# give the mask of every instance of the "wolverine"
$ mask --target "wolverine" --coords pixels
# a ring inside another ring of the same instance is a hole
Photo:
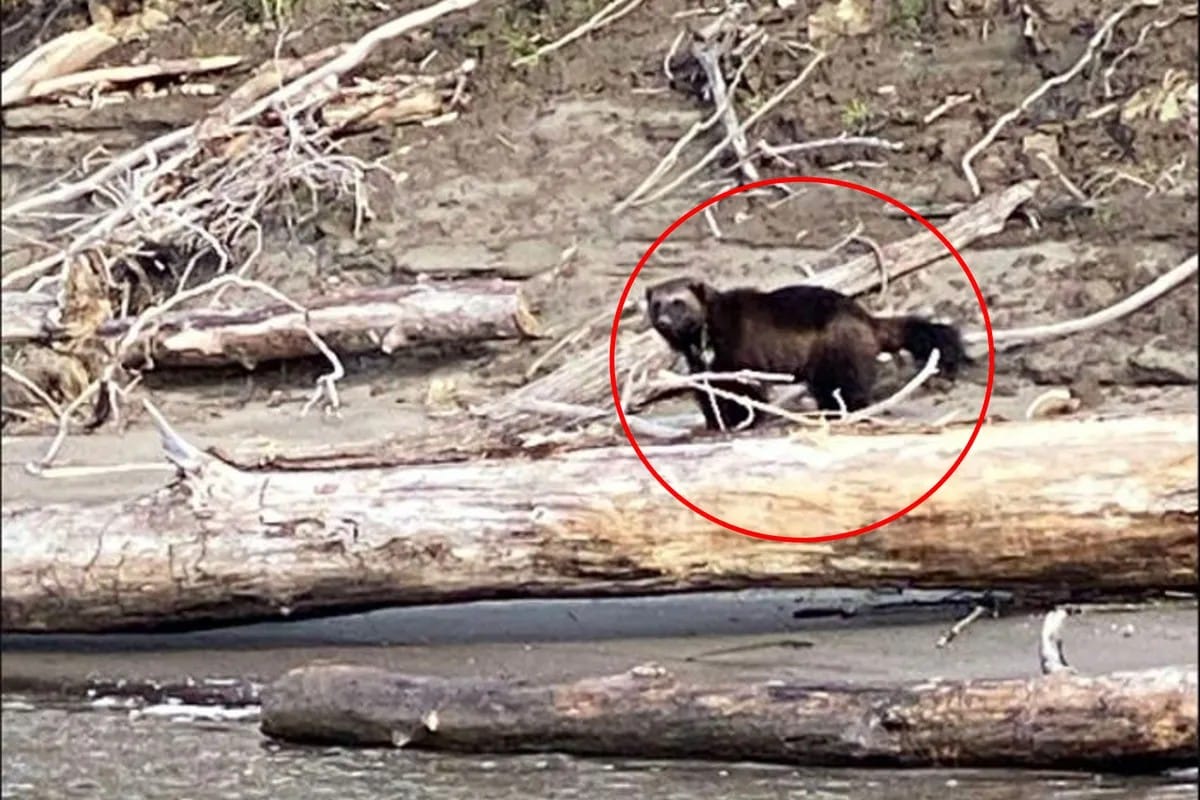
[[[936,347],[939,352],[938,371],[952,380],[968,360],[957,328],[915,316],[874,317],[852,298],[829,288],[795,285],[764,292],[745,287],[721,291],[700,280],[682,276],[647,288],[645,296],[647,314],[653,328],[684,358],[690,372],[731,372],[742,370],[788,374],[808,388],[822,412],[856,411],[870,404],[878,355],[906,350],[923,363]],[[743,404],[696,389],[694,393],[710,429],[736,430],[756,426],[760,416]],[[712,386],[762,403],[766,390],[757,384],[728,380],[711,382]]]

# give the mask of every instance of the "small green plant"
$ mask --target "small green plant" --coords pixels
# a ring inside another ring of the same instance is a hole
[[[765,103],[767,98],[757,92],[740,92],[735,95],[735,98],[743,98],[743,105],[746,110],[753,113],[759,110]]]
[[[539,34],[526,32],[512,28],[504,28],[499,35],[507,48],[511,59],[517,59],[531,55],[538,49],[541,38]]]
[[[859,98],[854,98],[846,104],[842,111],[842,123],[845,130],[852,133],[861,133],[865,128],[871,117],[871,111],[866,102]]]
[[[918,29],[927,9],[927,0],[896,0],[892,16],[894,24],[911,32]]]
[[[503,7],[497,12],[500,19],[497,36],[507,49],[510,59],[518,59],[533,54],[544,40],[540,30],[544,22],[544,16],[537,4],[524,4],[518,3],[510,7]]]
[[[304,0],[240,0],[239,7],[246,21],[266,25],[280,26],[290,21],[298,10]]]

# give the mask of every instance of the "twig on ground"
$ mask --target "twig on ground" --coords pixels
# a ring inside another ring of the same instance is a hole
[[[1154,183],[1155,190],[1159,192],[1165,193],[1175,188],[1178,184],[1177,176],[1186,168],[1189,160],[1189,153],[1183,153],[1177,158],[1175,162],[1164,169]],[[1150,196],[1154,192],[1148,192],[1146,196]]]
[[[1063,173],[1055,161],[1048,153],[1039,150],[1036,154],[1037,158],[1044,163],[1051,172],[1074,198],[1084,204],[1089,204],[1093,201]]]
[[[838,421],[844,424],[852,424],[878,416],[882,412],[899,404],[912,395],[915,391],[938,371],[940,353],[938,349],[934,348],[922,369],[899,390],[890,396],[876,403],[844,416]]]
[[[1038,417],[1047,407],[1061,411],[1074,411],[1078,406],[1078,401],[1073,399],[1069,390],[1059,387],[1047,391],[1041,394],[1032,401],[1027,408],[1024,415],[1025,419],[1032,420]]]
[[[791,374],[764,372],[749,370],[738,370],[727,372],[699,372],[687,374],[686,378],[693,380],[703,380],[708,381],[712,380],[731,381],[745,383],[763,382],[772,383],[794,383],[794,378]]]
[[[104,383],[103,379],[98,379],[93,381],[77,396],[70,402],[59,416],[57,429],[55,435],[43,456],[37,462],[30,462],[25,465],[26,472],[39,476],[53,461],[57,456],[69,433],[71,420],[77,411],[95,395],[102,387]]]
[[[681,29],[673,40],[671,45],[664,56],[662,64],[664,74],[669,84],[674,80],[674,76],[669,65],[687,33],[686,30]]]
[[[153,472],[164,471],[173,472],[176,468],[169,464],[161,462],[131,462],[131,463],[97,466],[72,466],[46,467],[38,470],[38,477],[49,479],[64,479],[92,477],[132,472],[149,471]]]
[[[988,608],[982,604],[977,604],[968,615],[959,620],[939,637],[935,645],[939,649],[944,649],[967,629],[972,624],[988,612]]]
[[[680,154],[687,145],[698,136],[712,127],[721,120],[725,109],[725,104],[733,102],[733,96],[740,84],[745,71],[753,61],[759,49],[757,48],[742,60],[729,83],[726,95],[722,97],[714,97],[716,108],[709,116],[694,123],[659,162],[647,177],[625,198],[613,207],[611,214],[617,214],[634,205],[642,205],[639,199],[665,175],[677,162]],[[743,125],[743,131],[749,125]]]
[[[756,140],[755,151],[743,157],[732,165],[726,168],[724,172],[731,172],[742,167],[748,161],[752,160],[761,154],[778,161],[788,167],[796,167],[795,163],[784,156],[791,154],[840,146],[884,149],[896,152],[903,150],[904,144],[877,137],[849,136],[844,133],[837,137],[778,145],[772,144],[762,139]]]
[[[924,117],[922,121],[925,126],[930,124],[954,108],[972,100],[974,96],[973,94],[951,94],[943,102],[933,109]]]
[[[1121,19],[1136,9],[1161,6],[1162,0],[1134,0],[1108,17],[1089,40],[1084,52],[1071,68],[1048,79],[1022,100],[1018,106],[1001,116],[980,140],[967,151],[962,158],[960,166],[974,196],[982,195],[982,188],[971,166],[971,162],[994,141],[1002,129],[1025,113],[1030,107],[1053,88],[1068,82],[1081,72],[1094,57],[1096,52],[1108,39],[1113,29]]]
[[[722,232],[717,223],[712,210],[712,206],[709,206],[704,209],[703,214],[710,231],[715,238],[720,239],[724,238]]]
[[[1150,33],[1167,28],[1184,18],[1195,18],[1198,10],[1194,7],[1180,9],[1165,18],[1153,20],[1142,27],[1134,42],[1115,57],[1104,70],[1103,75],[1104,98],[1112,98],[1116,93],[1112,86],[1112,80],[1117,68],[1138,49],[1142,46]]]
[[[56,418],[61,418],[63,412],[60,406],[40,387],[30,379],[10,365],[0,362],[0,369],[4,375],[15,381],[30,392],[33,396],[47,407],[53,413]]]
[[[861,234],[864,229],[864,225],[861,220],[856,220],[855,226],[850,233],[845,235],[833,245],[826,249],[825,253],[832,254],[836,254],[857,238]],[[878,263],[883,263],[882,260],[877,260]]]
[[[996,351],[1066,336],[1097,328],[1122,317],[1150,303],[1185,281],[1197,272],[1198,255],[1193,255],[1146,286],[1115,304],[1092,314],[1072,320],[1029,327],[994,331],[993,336]],[[974,331],[963,335],[964,344],[984,344],[987,340],[986,332]]]
[[[693,56],[705,72],[714,102],[723,107],[722,120],[731,145],[739,161],[741,171],[747,182],[756,182],[761,178],[749,155],[749,146],[744,129],[739,123],[732,90],[727,86],[719,63],[723,42],[708,46],[694,45],[692,49]],[[717,98],[726,98],[724,102],[718,102]]]
[[[1038,653],[1041,670],[1044,675],[1049,675],[1065,671],[1071,673],[1076,672],[1065,660],[1061,630],[1063,623],[1070,612],[1066,608],[1058,607],[1046,614],[1041,631]]]
[[[887,261],[882,249],[879,244],[869,237],[864,236],[859,233],[853,233],[849,240],[859,242],[869,247],[876,257],[880,274],[880,284],[879,295],[883,310],[889,310],[891,306],[887,299],[889,286]]]
[[[647,197],[639,197],[637,192],[614,207],[612,213],[617,213],[631,206],[641,206],[655,201],[669,194],[700,171],[719,156],[730,143],[731,138],[728,134],[694,164],[665,186]],[[792,92],[807,80],[813,70],[827,57],[824,52],[816,51],[799,75],[794,78],[748,117],[742,125],[742,130],[747,131],[760,119],[771,111]],[[750,61],[748,56],[744,65]]]
[[[705,392],[710,395],[733,401],[752,411],[764,411],[797,423],[808,425],[814,422],[817,415],[796,413],[772,404],[766,403],[712,386],[708,381],[716,379],[749,381],[757,379],[749,377],[760,373],[745,371],[726,373],[698,373],[694,375],[681,375],[662,369],[658,374],[655,387],[660,389],[683,388],[691,388]],[[763,372],[767,379],[793,381],[792,376],[782,376]],[[719,420],[723,427],[723,420]]]
[[[862,160],[851,160],[837,163],[826,168],[831,173],[843,172],[854,169],[879,169],[888,167],[888,162]]]
[[[558,49],[628,14],[641,4],[643,0],[612,0],[584,23],[558,39],[539,48],[535,52],[517,59],[510,63],[512,67],[522,66],[533,62],[541,57]]]

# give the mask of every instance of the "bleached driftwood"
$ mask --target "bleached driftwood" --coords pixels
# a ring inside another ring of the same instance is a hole
[[[433,465],[292,472],[238,470],[195,449],[158,418],[167,456],[184,470],[180,482],[154,496],[107,503],[5,504],[1,586],[4,631],[97,631],[169,623],[215,623],[340,609],[514,596],[610,595],[723,588],[899,585],[1011,589],[1028,599],[1194,587],[1197,579],[1197,418],[1185,415],[1085,421],[1041,421],[985,425],[968,457],[941,490],[897,522],[865,536],[817,544],[764,541],[734,534],[694,514],[660,487],[627,446]],[[768,533],[809,538],[872,524],[913,502],[933,485],[965,445],[969,429],[960,426],[932,434],[836,435],[816,443],[777,437],[644,448],[655,468],[691,501],[726,520]]]
[[[19,99],[24,100],[41,98],[64,92],[79,91],[93,86],[132,83],[159,78],[224,70],[242,62],[242,57],[235,55],[169,60],[146,64],[92,69],[67,74],[41,80],[31,86]],[[7,107],[17,101],[5,96],[0,103],[0,107]]]
[[[711,685],[684,681],[651,664],[616,675],[539,686],[517,681],[469,681],[407,675],[372,667],[325,664],[293,669],[262,689],[262,731],[279,740],[347,745],[390,746],[473,753],[559,752],[607,757],[740,759],[811,766],[1008,767],[1149,771],[1195,764],[1197,728],[1197,674],[1195,668],[1166,668],[1091,676],[1064,674],[1026,678],[927,681],[897,685],[812,684],[791,680],[753,680]]]
[[[343,352],[363,352],[375,349],[391,352],[406,344],[519,338],[538,334],[538,322],[527,307],[517,282],[498,280],[422,284],[329,294],[301,303],[307,314],[281,304],[220,310],[200,307],[166,312],[146,326],[126,355],[126,363],[142,365],[147,357],[162,366],[195,366],[239,363],[250,366],[265,361],[304,357],[319,354],[310,334],[338,337]],[[21,292],[3,292],[3,343],[59,338],[65,332],[48,317],[56,305],[54,298]],[[136,321],[129,317],[105,322],[96,333],[113,341],[125,335]]]
[[[98,4],[89,8],[93,14],[93,24],[81,30],[67,32],[39,46],[6,69],[0,79],[0,92],[4,106],[23,101],[39,83],[82,70],[102,55],[121,44],[132,40],[168,21],[169,17],[160,10],[148,7],[137,13],[117,19],[106,9]]]

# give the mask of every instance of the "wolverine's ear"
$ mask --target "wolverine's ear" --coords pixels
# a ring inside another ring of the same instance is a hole
[[[705,282],[698,280],[694,280],[689,283],[689,288],[701,303],[707,306],[715,291],[715,289]]]

